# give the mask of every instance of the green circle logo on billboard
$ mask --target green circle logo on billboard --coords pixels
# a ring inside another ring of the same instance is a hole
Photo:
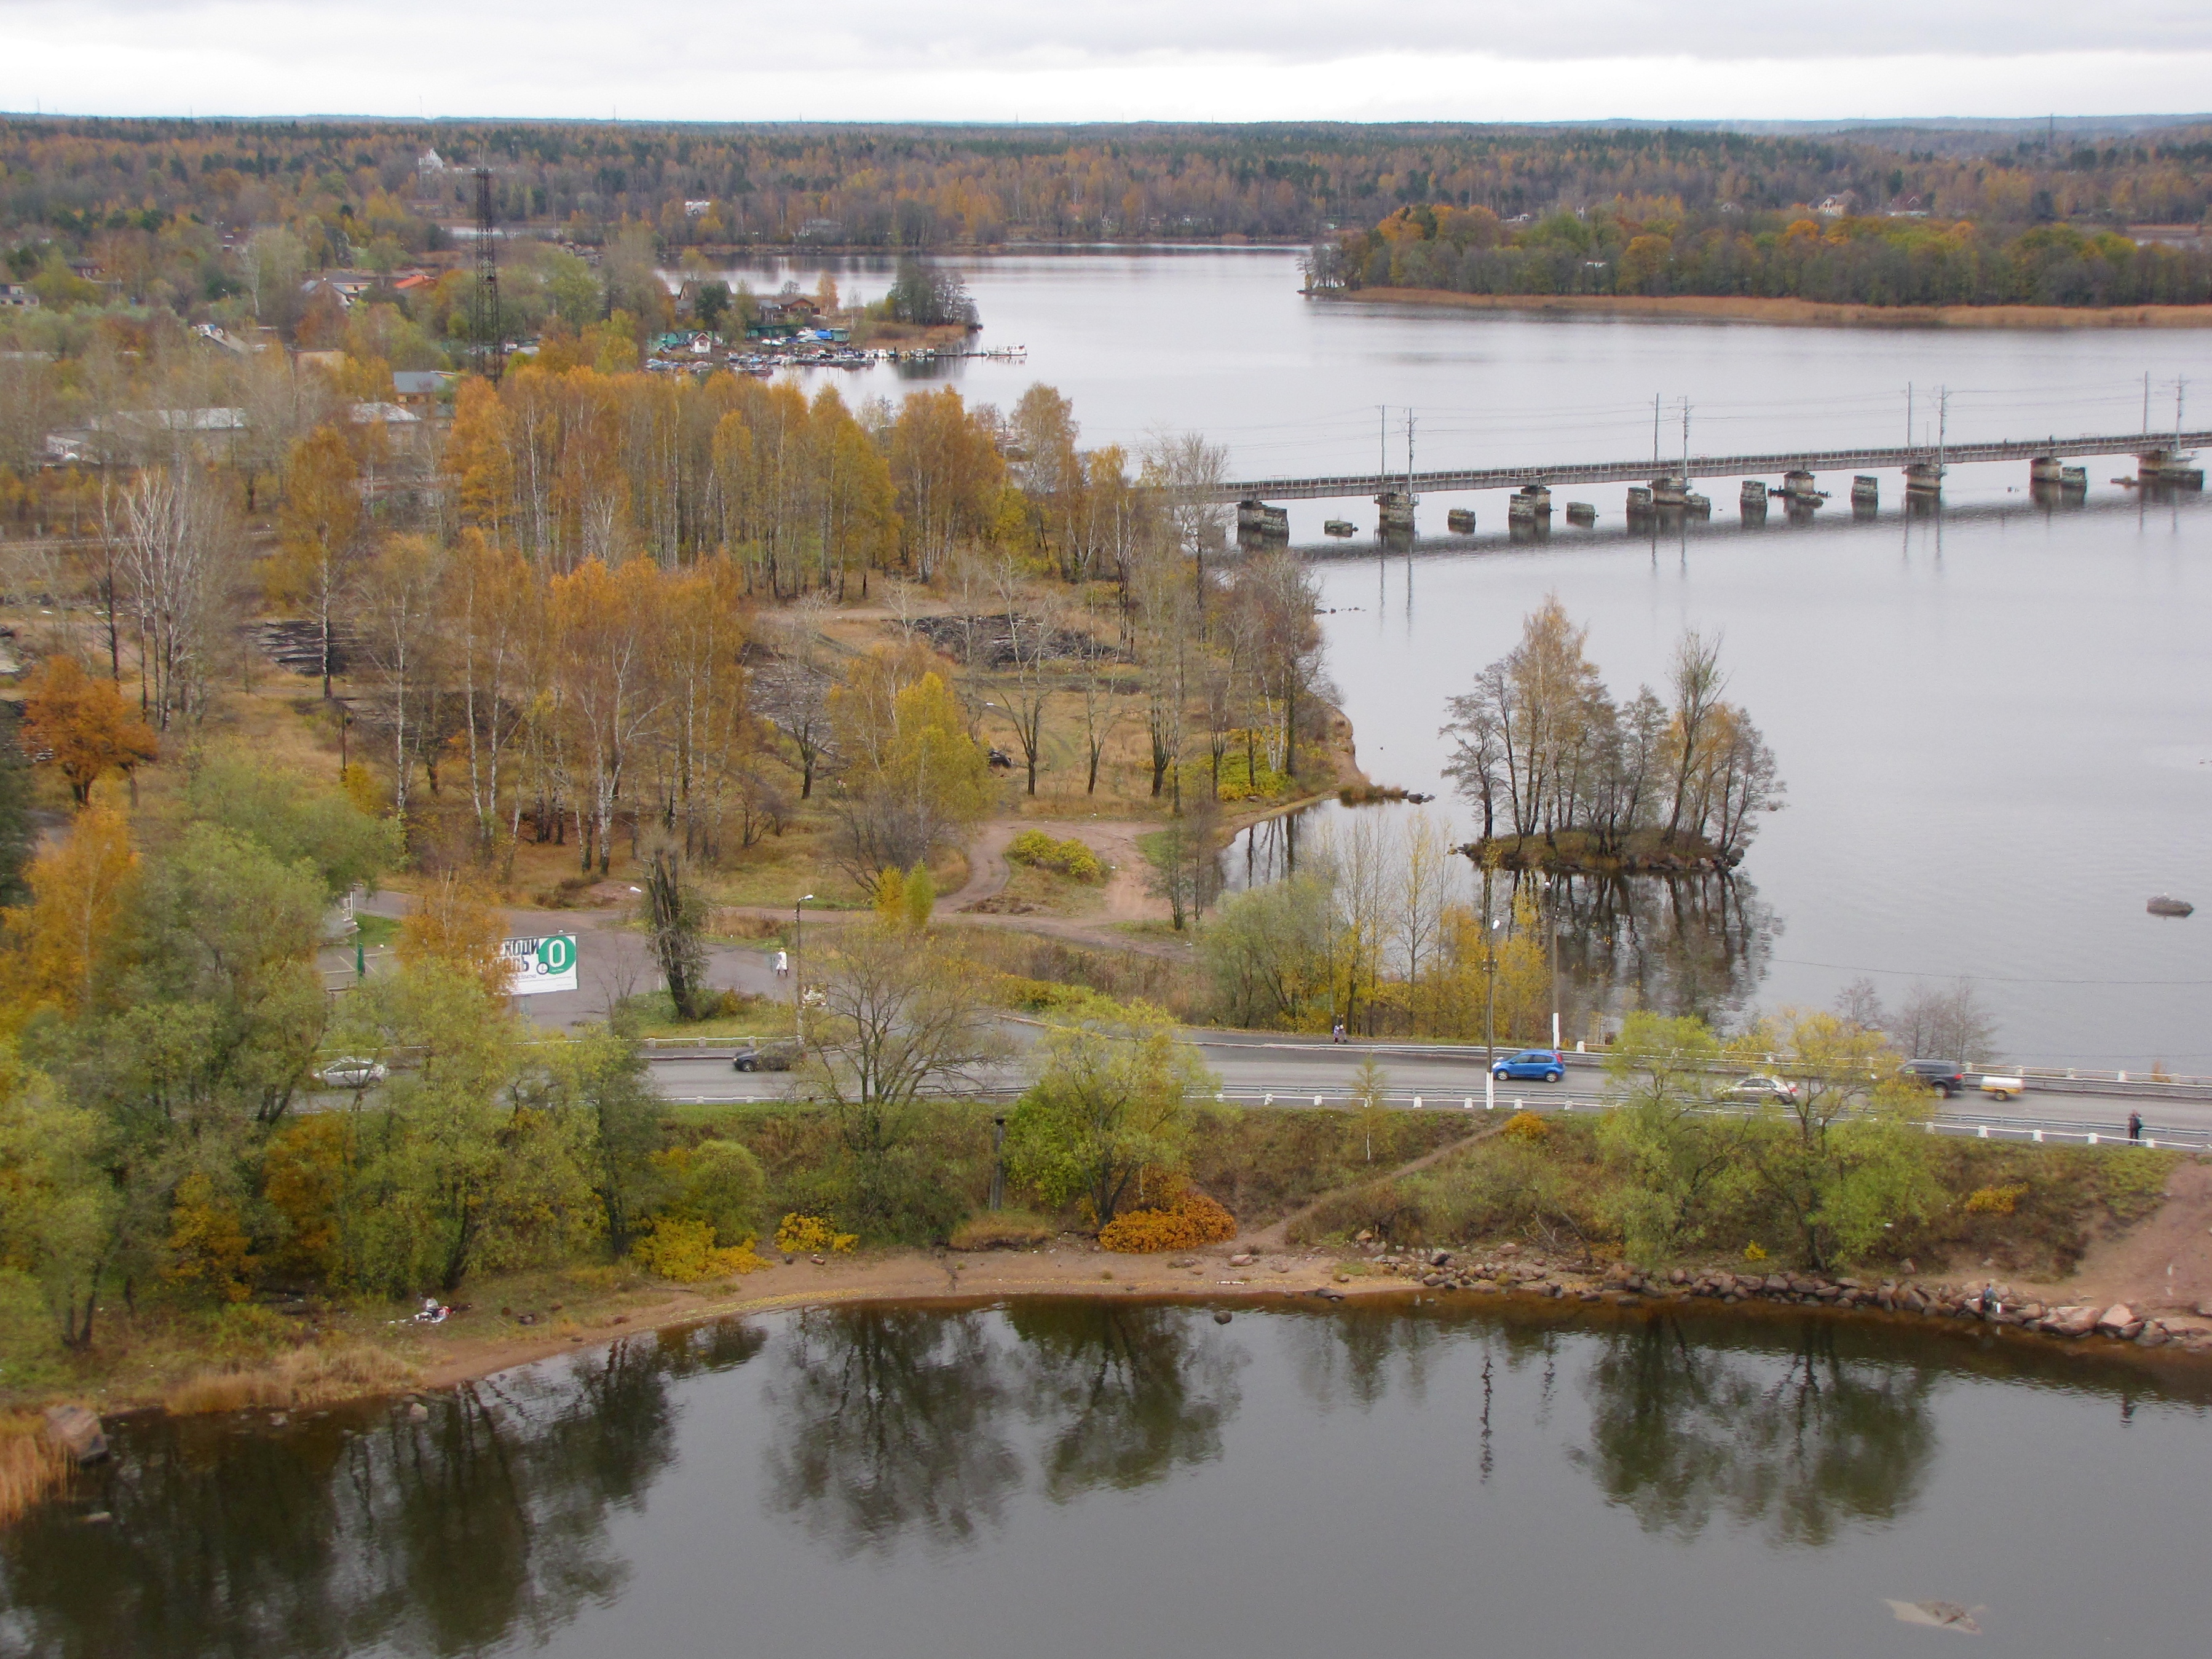
[[[579,989],[577,940],[574,935],[555,935],[536,938],[511,939],[501,942],[501,955],[511,966],[510,994],[520,996]]]

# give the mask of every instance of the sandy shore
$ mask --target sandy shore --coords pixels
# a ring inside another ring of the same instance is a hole
[[[1347,292],[1316,292],[1310,297],[1333,303],[1393,304],[1480,311],[1578,314],[1654,319],[1752,322],[1779,325],[2037,329],[2212,327],[2212,306],[2142,306],[2103,308],[2021,306],[1892,307],[1730,296],[1540,295],[1476,295],[1416,289],[1370,289]]]
[[[1328,1289],[1352,1295],[1405,1290],[1402,1280],[1336,1284],[1336,1255],[1292,1249],[1261,1253],[1248,1265],[1231,1265],[1230,1256],[1246,1249],[1236,1244],[1175,1255],[1131,1256],[1065,1242],[1030,1250],[906,1251],[842,1258],[781,1260],[730,1285],[696,1291],[676,1287],[609,1304],[584,1319],[525,1327],[495,1314],[469,1313],[419,1335],[415,1355],[422,1388],[442,1388],[630,1334],[726,1316],[852,1302],[918,1301],[1034,1295],[1176,1296],[1253,1299]]]

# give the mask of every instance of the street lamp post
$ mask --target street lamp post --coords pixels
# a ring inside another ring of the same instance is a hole
[[[1553,1007],[1552,1017],[1552,1048],[1556,1053],[1561,1048],[1561,1018],[1557,942],[1558,939],[1553,888],[1554,878],[1547,872],[1542,878],[1543,907],[1549,965]]]
[[[803,905],[816,896],[807,893],[794,902],[794,927],[793,951],[794,1020],[794,1039],[803,1046],[803,1007],[804,988],[803,960]]]

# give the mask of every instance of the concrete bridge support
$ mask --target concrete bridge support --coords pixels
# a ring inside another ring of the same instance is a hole
[[[1417,496],[1409,492],[1401,490],[1385,490],[1376,497],[1379,515],[1379,528],[1382,533],[1410,535],[1414,532]]]

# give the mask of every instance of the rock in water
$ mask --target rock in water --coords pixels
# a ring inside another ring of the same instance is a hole
[[[1232,1315],[1228,1310],[1218,1310],[1213,1314],[1214,1323],[1224,1325],[1231,1323]]]
[[[1948,1601],[1936,1601],[1909,1602],[1884,1598],[1895,1618],[1901,1622],[1928,1626],[1948,1628],[1979,1635],[1981,1630],[1975,1615],[1986,1608],[1978,1607],[1971,1609]]]
[[[69,1454],[79,1465],[105,1458],[108,1449],[98,1415],[82,1405],[68,1404],[48,1407],[44,1413],[47,1438]]]
[[[2193,915],[2193,903],[2161,894],[2148,900],[2146,908],[2148,914],[2163,917],[2185,918]]]

